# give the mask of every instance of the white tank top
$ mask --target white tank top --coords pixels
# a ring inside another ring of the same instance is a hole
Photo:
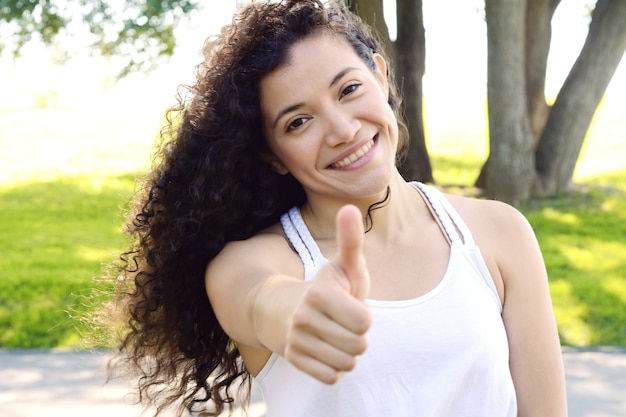
[[[451,241],[450,259],[444,276],[435,288],[418,298],[398,301],[366,300],[372,309],[373,321],[369,334],[369,347],[360,357],[354,370],[347,373],[335,385],[326,385],[298,370],[281,356],[273,354],[255,379],[262,391],[267,408],[266,417],[399,417],[405,416],[454,417],[513,417],[517,415],[516,397],[510,371],[507,337],[501,316],[502,308],[494,283],[467,227],[442,194],[434,188],[418,183],[411,183],[423,192]],[[318,269],[327,262],[305,225],[297,208],[293,208],[280,219],[285,232],[304,263],[306,280],[313,279]]]

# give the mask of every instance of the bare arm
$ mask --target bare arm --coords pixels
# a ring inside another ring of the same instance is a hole
[[[565,384],[562,356],[550,295],[547,275],[542,255],[533,231],[526,219],[514,208],[499,202],[474,200],[455,204],[470,226],[488,262],[492,260],[491,271],[503,297],[503,318],[507,333],[510,351],[510,367],[518,401],[518,417],[532,416],[560,417],[567,415]]]
[[[283,355],[297,367],[325,383],[337,382],[341,372],[353,369],[357,357],[367,346],[366,332],[371,322],[369,310],[364,301],[369,283],[369,278],[362,253],[363,237],[361,213],[355,208],[341,211],[338,217],[338,239],[339,253],[332,262],[322,268],[314,281],[304,282],[297,274],[303,273],[282,239],[275,235],[259,235],[249,240],[229,244],[207,268],[206,279],[207,292],[217,317],[227,334],[240,344],[258,349],[264,349]]]
[[[510,364],[519,403],[518,416],[567,416],[563,363],[558,334],[552,307],[546,270],[540,250],[534,234],[528,222],[515,211],[511,216],[512,234],[509,239],[510,248],[502,256],[500,264],[505,286],[505,300],[503,308],[503,317],[507,330],[511,354]]]

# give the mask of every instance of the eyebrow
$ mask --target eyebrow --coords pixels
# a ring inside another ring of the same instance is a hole
[[[329,88],[331,88],[344,76],[350,71],[359,69],[360,68],[352,67],[347,67],[341,71],[334,77],[329,85]]]
[[[275,128],[281,118],[286,114],[296,110],[304,106],[304,103],[297,103],[287,107],[280,111],[274,120],[272,124],[272,128]],[[348,73],[354,70],[360,69],[356,67],[347,67],[336,74],[331,81],[328,88],[331,88],[343,77]]]

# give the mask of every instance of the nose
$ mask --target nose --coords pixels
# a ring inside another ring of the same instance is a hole
[[[361,127],[361,122],[348,111],[348,109],[334,107],[333,109],[329,110],[325,116],[326,121],[325,126],[324,140],[328,146],[333,147],[354,140],[356,134]]]

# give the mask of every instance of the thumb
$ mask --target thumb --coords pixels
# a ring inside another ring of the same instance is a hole
[[[341,208],[337,215],[337,234],[338,254],[334,264],[340,267],[350,283],[350,291],[353,296],[361,300],[365,299],[369,293],[370,281],[368,272],[363,254],[364,234],[363,219],[360,211],[355,205],[346,205]]]

